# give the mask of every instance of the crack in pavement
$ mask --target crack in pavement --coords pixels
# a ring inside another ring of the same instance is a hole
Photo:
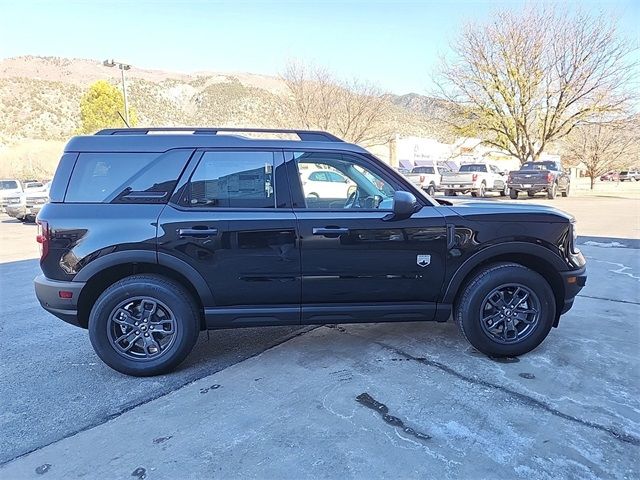
[[[609,434],[619,441],[636,446],[640,446],[640,438],[628,433],[618,431],[609,427],[573,416],[560,411],[544,402],[528,396],[504,386],[498,385],[481,379],[475,378],[465,375],[442,363],[421,357],[416,357],[396,347],[380,342],[374,342],[384,348],[406,358],[428,366],[436,368],[448,374],[456,377],[468,383],[501,391],[515,398],[525,404],[525,405],[541,409],[557,417]]]
[[[284,343],[292,339],[305,334],[315,329],[320,327],[320,325],[305,326],[284,337],[277,342],[261,351],[226,366],[222,369],[207,373],[195,379],[191,379],[183,384],[176,386],[173,390],[160,392],[154,396],[134,404],[126,405],[119,411],[115,413],[106,415],[105,417],[82,428],[42,445],[38,446],[4,461],[0,461],[0,468],[14,461],[71,437],[109,422],[136,408],[147,404],[162,397],[166,396],[211,375],[213,375],[233,366],[255,357]]]
[[[640,305],[640,302],[631,301],[627,300],[613,299],[602,297],[587,295],[582,294],[578,294],[577,297],[589,298],[592,299],[608,301],[620,303],[636,305]]]

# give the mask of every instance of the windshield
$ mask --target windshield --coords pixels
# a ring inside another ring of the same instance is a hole
[[[43,187],[43,184],[40,182],[31,182],[26,184],[25,185],[25,189],[30,189]]]
[[[18,189],[18,185],[16,181],[0,181],[0,190]]]
[[[487,170],[486,165],[482,164],[472,164],[468,165],[462,165],[459,170],[459,172],[486,172]]]

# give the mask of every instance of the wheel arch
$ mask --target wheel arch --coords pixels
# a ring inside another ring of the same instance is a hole
[[[78,315],[78,324],[87,329],[90,310],[101,293],[114,283],[122,279],[135,274],[146,273],[157,274],[174,280],[186,288],[193,297],[200,313],[200,323],[201,329],[205,329],[204,314],[204,306],[214,304],[211,291],[199,272],[185,262],[169,255],[164,255],[169,258],[163,263],[158,263],[154,261],[150,261],[148,256],[134,260],[125,261],[122,257],[107,263],[103,262],[104,268],[93,268],[89,271],[81,270],[84,274],[79,279],[80,273],[74,280],[86,282],[78,299],[77,309]],[[155,260],[155,252],[150,252]]]
[[[508,262],[522,265],[540,274],[550,285],[554,293],[556,305],[556,317],[553,326],[557,326],[564,301],[565,293],[565,288],[560,271],[566,270],[566,266],[560,258],[542,246],[525,242],[514,242],[489,247],[475,254],[462,264],[451,278],[443,295],[443,303],[455,305],[458,301],[464,286],[481,270],[492,264]]]

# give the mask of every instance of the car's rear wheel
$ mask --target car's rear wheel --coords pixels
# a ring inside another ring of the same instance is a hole
[[[117,282],[105,290],[99,297],[91,311],[89,319],[89,333],[91,342],[98,356],[110,367],[125,374],[137,376],[147,376],[163,374],[172,370],[185,359],[197,341],[199,330],[199,313],[193,298],[182,286],[172,280],[156,275],[141,274],[128,277]]]
[[[486,191],[486,186],[484,181],[476,191],[472,191],[471,193],[473,197],[478,197],[482,198],[485,197]]]
[[[430,184],[425,190],[428,195],[433,196],[435,195],[435,186],[432,184]]]
[[[503,197],[508,195],[509,191],[508,187],[505,183],[503,187],[503,189],[498,193]]]
[[[548,200],[549,199],[553,199],[556,197],[557,193],[557,187],[556,183],[554,183],[548,188],[547,193]]]
[[[546,338],[554,322],[556,310],[554,294],[546,280],[539,274],[519,264],[509,263],[501,263],[489,266],[480,271],[464,286],[455,308],[455,319],[465,338],[478,350],[487,355],[500,357],[521,355],[534,349]]]
[[[518,197],[519,192],[518,191],[514,189],[510,189],[509,194],[510,198],[513,199],[517,199]]]
[[[561,194],[562,197],[568,197],[570,192],[570,185],[567,185],[566,189]]]

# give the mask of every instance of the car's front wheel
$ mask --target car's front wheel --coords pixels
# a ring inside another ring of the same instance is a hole
[[[463,335],[476,349],[487,355],[499,357],[522,355],[534,349],[546,338],[554,322],[556,310],[554,294],[546,280],[538,273],[522,265],[513,263],[501,263],[489,266],[480,271],[464,286],[455,308],[455,318]]]
[[[199,313],[193,298],[180,284],[161,276],[141,274],[128,277],[117,282],[105,290],[98,298],[90,313],[89,322],[89,336],[94,349],[99,357],[110,367],[122,373],[137,376],[146,376],[157,375],[169,372],[182,362],[191,351],[197,340],[199,332]]]

